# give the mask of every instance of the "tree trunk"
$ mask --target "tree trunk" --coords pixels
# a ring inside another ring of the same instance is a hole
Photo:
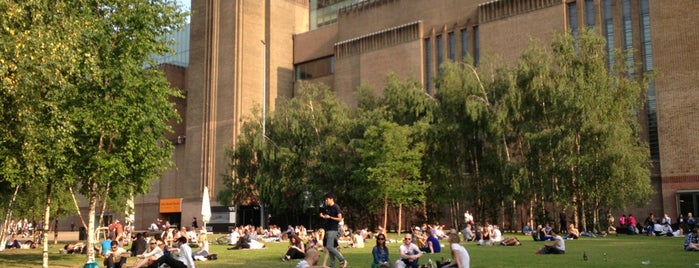
[[[77,213],[81,222],[82,226],[87,230],[87,225],[84,220],[80,210],[80,208],[74,193],[72,189],[73,188],[69,186],[69,190],[75,206],[76,208]]]
[[[96,198],[97,194],[94,189],[97,186],[93,185],[91,188],[90,193],[88,199],[89,206],[88,219],[88,224],[87,228],[88,232],[87,254],[87,263],[95,263],[95,253],[94,249],[95,243],[95,222]]]
[[[583,227],[584,230],[589,232],[590,230],[589,231],[587,227],[586,212],[584,198],[582,192],[580,195],[580,200],[581,214],[580,214]]]
[[[54,229],[53,227],[54,235],[54,245],[57,245],[58,243],[58,228],[57,224],[58,220],[56,217],[54,220]]]
[[[402,203],[399,204],[398,217],[398,226],[397,231],[399,237],[401,233],[402,223]]]
[[[387,235],[388,231],[388,227],[387,225],[388,219],[388,201],[387,194],[384,194],[384,213],[383,224],[383,228]]]
[[[49,228],[50,224],[50,214],[51,200],[52,182],[48,182],[46,187],[45,206],[44,216],[43,223],[43,228],[40,233],[41,237],[41,242],[43,246],[42,259],[42,267],[47,268],[49,267],[48,260],[49,254],[48,249],[49,251],[48,244],[48,238],[46,234]],[[37,228],[38,226],[33,227]]]
[[[6,237],[7,232],[6,231],[8,227],[9,221],[11,221],[12,213],[12,206],[15,200],[18,193],[19,187],[19,185],[15,187],[15,190],[9,203],[8,202],[8,207],[6,212],[5,219],[2,225],[2,231],[0,231],[0,251],[4,250],[6,246],[7,236]]]

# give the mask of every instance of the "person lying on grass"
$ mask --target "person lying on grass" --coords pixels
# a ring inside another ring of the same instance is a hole
[[[317,266],[317,263],[319,259],[319,253],[316,249],[311,247],[307,250],[305,254],[305,258],[298,263],[295,267],[296,268],[325,268],[328,266]]]

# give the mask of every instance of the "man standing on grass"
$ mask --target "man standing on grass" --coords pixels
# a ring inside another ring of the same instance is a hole
[[[324,246],[327,253],[330,254],[330,267],[334,267],[335,258],[339,259],[340,267],[345,268],[348,263],[341,253],[335,248],[335,242],[338,238],[339,224],[343,219],[342,215],[342,211],[339,205],[335,203],[335,196],[328,192],[324,197],[326,208],[326,213],[320,213],[321,218],[325,219],[324,224],[325,233]]]

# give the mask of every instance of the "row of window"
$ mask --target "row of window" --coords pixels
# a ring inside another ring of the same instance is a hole
[[[479,22],[482,23],[501,19],[507,17],[516,15],[535,10],[553,6],[561,3],[560,0],[500,0],[498,1],[492,1],[485,3],[479,5]]]
[[[433,92],[433,67],[438,67],[445,61],[444,48],[444,37],[443,33],[435,36],[434,40],[429,37],[424,39],[424,65],[425,69],[424,76],[426,89],[431,95]],[[463,60],[469,56],[469,43],[472,43],[473,55],[471,55],[475,64],[478,64],[480,52],[479,39],[479,33],[478,26],[474,26],[471,31],[472,39],[469,39],[469,35],[468,28],[459,29],[459,37],[460,59]],[[456,57],[457,45],[455,32],[454,31],[446,33],[446,45],[447,59],[453,61],[460,60]],[[436,64],[433,65],[434,55],[432,51],[436,52]],[[433,41],[435,49],[433,51]]]
[[[636,0],[640,7],[640,32],[643,73],[653,71],[653,59],[651,41],[650,12],[649,0]],[[611,72],[613,72],[614,60],[613,56],[614,52],[614,6],[618,2],[614,0],[602,0],[601,5],[603,29],[606,40],[606,49],[608,56],[607,65]],[[647,93],[648,96],[646,106],[648,121],[649,142],[652,160],[659,160],[659,152],[655,88],[654,84],[651,80]],[[623,49],[627,51],[633,50],[633,31],[632,0],[621,0],[621,22]],[[577,39],[579,26],[578,19],[578,6],[576,1],[567,3],[568,21],[572,33]],[[595,27],[595,0],[584,0],[584,13],[586,26],[591,28]],[[633,79],[635,78],[635,68],[634,55],[628,52],[625,57],[625,63],[628,75]]]

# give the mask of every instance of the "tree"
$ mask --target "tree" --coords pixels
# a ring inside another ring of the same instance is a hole
[[[586,204],[598,209],[602,205],[614,208],[629,203],[646,203],[651,193],[648,164],[649,156],[647,144],[641,141],[638,120],[634,112],[642,109],[644,81],[633,81],[623,68],[617,68],[616,76],[605,67],[604,39],[592,31],[586,30],[576,40],[571,34],[555,36],[549,52],[538,49],[533,49],[524,54],[516,72],[516,85],[520,90],[512,109],[519,109],[524,119],[515,123],[523,136],[528,138],[524,153],[527,157],[529,173],[536,178],[548,178],[538,184],[542,190],[542,195],[559,205],[574,207],[574,223],[578,222],[578,216],[582,216],[583,229],[587,229],[585,225]],[[610,191],[608,187],[623,187],[624,193]]]
[[[0,36],[0,77],[2,81],[2,109],[0,113],[3,118],[1,127],[0,150],[2,150],[2,180],[8,182],[17,190],[22,189],[27,190],[30,183],[42,186],[45,204],[43,226],[48,227],[54,185],[64,180],[64,173],[68,166],[66,153],[72,149],[70,133],[76,128],[67,120],[69,116],[68,104],[65,98],[75,94],[75,87],[68,82],[68,78],[75,73],[74,63],[77,57],[75,50],[77,35],[74,13],[68,9],[63,1],[48,2],[44,1],[3,1],[0,5],[2,32]],[[43,266],[48,267],[48,242],[44,234],[43,245]],[[12,204],[12,200],[8,206],[5,220],[9,220]]]
[[[75,63],[80,73],[71,76],[70,82],[80,92],[68,100],[71,115],[68,119],[72,124],[80,127],[71,133],[74,149],[69,153],[70,166],[75,168],[68,170],[66,177],[88,201],[88,262],[94,260],[94,235],[96,203],[98,198],[124,200],[126,196],[146,193],[151,185],[151,180],[159,177],[169,165],[173,147],[165,134],[172,131],[168,121],[179,119],[170,98],[181,97],[181,93],[170,87],[161,70],[157,69],[151,56],[170,52],[167,46],[172,40],[162,39],[168,34],[179,29],[184,23],[184,14],[173,0],[111,0],[99,1],[70,2],[69,10],[79,13],[80,32],[77,53],[80,57]]]
[[[414,141],[414,128],[407,126],[402,126],[393,122],[381,121],[375,126],[371,126],[366,130],[363,140],[358,142],[356,150],[361,157],[361,163],[358,175],[365,177],[368,184],[364,186],[369,189],[366,193],[369,198],[371,207],[383,207],[384,213],[383,227],[386,229],[388,205],[398,205],[399,209],[398,224],[398,230],[400,234],[402,222],[402,206],[415,207],[425,202],[425,190],[430,186],[421,179],[420,168],[425,144],[419,140]]]

